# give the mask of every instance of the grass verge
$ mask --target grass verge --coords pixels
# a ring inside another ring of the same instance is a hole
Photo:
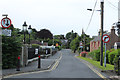
[[[89,62],[90,63],[96,67],[101,69],[102,70],[114,70],[114,65],[106,64],[106,67],[102,66],[100,66],[100,62],[99,61],[95,61],[88,58],[78,56],[78,58],[82,59]]]

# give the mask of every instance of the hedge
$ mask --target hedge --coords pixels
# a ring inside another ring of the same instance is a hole
[[[32,44],[32,48],[39,48],[39,44]]]
[[[17,63],[17,59],[20,54],[21,50],[22,52],[21,47],[21,43],[17,41],[17,39],[13,37],[8,37],[2,36],[2,68],[5,69],[12,68],[16,67]]]
[[[88,54],[92,59],[96,61],[100,61],[100,49],[96,50],[93,51],[88,53]]]
[[[118,50],[119,49],[115,50],[109,53],[108,55],[108,59],[110,64],[114,64],[115,57],[118,55]]]

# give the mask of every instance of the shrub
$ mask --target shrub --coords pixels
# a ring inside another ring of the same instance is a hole
[[[17,38],[13,37],[8,37],[2,36],[2,64],[3,62],[2,68],[5,69],[12,68],[16,67],[17,62],[17,58],[20,54],[21,50],[21,46],[20,42],[17,41]]]
[[[39,44],[32,44],[32,48],[39,48]]]
[[[98,50],[95,50],[91,52],[88,53],[88,54],[93,60],[100,61],[100,49],[96,49]]]
[[[114,64],[115,56],[119,55],[118,54],[118,50],[115,50],[113,51],[108,54],[108,59],[110,64]]]
[[[80,53],[80,56],[85,57],[87,57],[85,56],[89,53],[85,51],[84,51]]]
[[[114,60],[114,67],[115,71],[118,71],[118,63],[120,53],[120,49],[118,49],[118,52],[119,54],[116,54]]]

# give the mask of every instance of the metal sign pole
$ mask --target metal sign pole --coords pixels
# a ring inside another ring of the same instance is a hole
[[[104,63],[104,67],[106,67],[106,42],[105,44],[105,52]]]

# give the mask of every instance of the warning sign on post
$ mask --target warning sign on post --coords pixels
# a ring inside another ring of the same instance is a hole
[[[4,28],[9,28],[11,25],[11,19],[7,17],[6,17],[2,19],[1,22],[1,26]]]

